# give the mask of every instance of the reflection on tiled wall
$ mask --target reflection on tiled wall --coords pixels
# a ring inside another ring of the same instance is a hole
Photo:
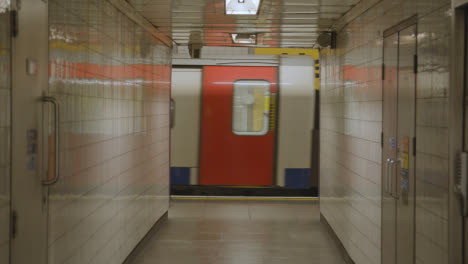
[[[10,61],[10,47],[9,14],[5,8],[5,3],[0,2],[0,263],[8,263],[9,257],[9,233],[10,199],[10,135],[11,127],[10,116],[11,104]]]
[[[419,32],[418,37],[419,69],[417,89],[417,146],[416,175],[417,179],[416,204],[416,256],[418,264],[442,264],[447,262],[448,154],[447,108],[448,64],[449,0],[435,1],[418,0],[404,1],[384,0],[365,12],[338,33],[338,49],[331,51],[322,49],[321,58],[321,181],[321,211],[332,227],[355,262],[359,264],[373,264],[380,263],[381,231],[381,159],[380,136],[382,128],[382,95],[381,76],[383,31],[388,28],[415,14],[419,15]]]
[[[153,225],[168,210],[169,178],[169,107],[171,50],[116,9],[107,0],[51,0],[49,4],[50,26],[50,93],[61,102],[61,179],[50,191],[49,220],[49,264],[121,263]]]
[[[448,105],[449,69],[450,6],[444,6],[435,10],[431,13],[421,18],[418,25],[418,39],[419,71],[417,79],[417,121],[416,128],[417,134],[416,177],[416,264],[441,264],[448,263],[448,232],[449,168]]]

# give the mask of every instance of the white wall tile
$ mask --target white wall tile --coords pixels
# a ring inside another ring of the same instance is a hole
[[[97,263],[121,263],[153,225],[168,210],[169,180],[169,105],[171,62],[170,48],[165,46],[104,0],[92,0],[80,1],[49,1],[50,27],[57,30],[70,39],[50,37],[50,62],[51,66],[50,91],[61,100],[63,107],[62,131],[63,177],[56,187],[51,188],[49,220],[49,263]]]

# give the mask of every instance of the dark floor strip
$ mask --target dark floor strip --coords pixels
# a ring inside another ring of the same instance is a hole
[[[249,187],[243,186],[212,186],[190,185],[171,185],[171,195],[179,195],[202,196],[262,196],[267,197],[271,196],[278,197],[318,197],[318,191],[316,187],[313,187],[309,189],[289,189],[281,187],[269,186],[264,186],[260,187],[256,186]]]

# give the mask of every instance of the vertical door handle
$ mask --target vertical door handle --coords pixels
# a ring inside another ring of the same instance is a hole
[[[54,178],[50,180],[49,179],[45,180],[42,181],[42,184],[48,186],[53,185],[58,182],[60,177],[59,170],[60,159],[59,150],[59,145],[60,123],[59,121],[60,117],[60,112],[59,105],[58,101],[54,98],[49,96],[44,96],[41,101],[51,103],[54,105],[54,111],[55,121],[54,119],[55,129],[55,161],[54,160],[55,169]]]
[[[394,178],[393,167],[395,163],[396,162],[392,159],[390,159],[389,164],[389,170],[390,178],[389,176],[390,182],[389,194],[393,197],[394,197],[393,193],[394,189],[394,184],[393,186],[394,180]]]
[[[391,159],[389,157],[386,161],[386,165],[385,178],[385,190],[387,193],[391,193],[390,184],[389,175],[390,163]]]
[[[397,181],[397,185],[394,191],[396,192],[392,195],[395,199],[399,199],[400,198],[401,182],[401,176],[399,175],[398,174],[399,171],[401,171],[401,164],[402,160],[400,158],[396,160],[398,161],[394,161],[394,164],[396,168],[397,175],[396,179]]]

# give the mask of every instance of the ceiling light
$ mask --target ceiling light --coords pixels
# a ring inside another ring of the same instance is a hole
[[[261,0],[225,0],[225,4],[226,12],[227,15],[256,15],[259,9],[260,1]]]
[[[257,40],[257,35],[255,34],[244,34],[233,33],[231,36],[233,43],[238,44],[256,44]]]

